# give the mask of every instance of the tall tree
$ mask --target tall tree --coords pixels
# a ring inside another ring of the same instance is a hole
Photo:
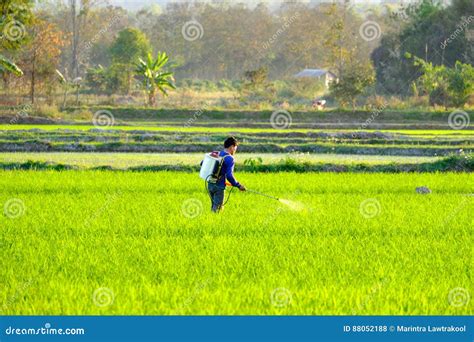
[[[330,89],[332,94],[339,102],[343,106],[350,104],[355,112],[357,97],[362,94],[363,94],[367,87],[371,86],[375,80],[374,70],[370,63],[360,64],[353,63],[346,66],[342,71],[341,78],[336,82],[332,82],[330,85]]]
[[[110,49],[110,53],[113,63],[123,65],[124,68],[127,74],[128,83],[127,90],[127,94],[130,92],[133,74],[133,70],[137,60],[146,56],[150,53],[151,47],[148,39],[143,32],[135,28],[128,28],[119,32],[117,37]]]
[[[25,47],[23,51],[23,59],[22,63],[30,78],[30,98],[32,103],[35,103],[36,86],[38,82],[38,78],[42,79],[46,79],[56,75],[56,70],[59,63],[59,57],[61,53],[61,48],[65,45],[64,34],[57,29],[56,25],[47,22],[41,19],[35,19],[31,28],[31,33],[32,39]]]
[[[81,75],[81,63],[80,56],[85,33],[88,26],[88,18],[90,13],[93,8],[105,3],[105,0],[69,0],[69,13],[68,17],[70,18],[71,48],[71,62],[70,66],[71,70],[71,74],[74,79]]]

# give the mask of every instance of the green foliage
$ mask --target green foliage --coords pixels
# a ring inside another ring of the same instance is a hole
[[[453,69],[442,65],[435,66],[430,62],[426,62],[422,59],[414,56],[414,65],[419,67],[422,73],[418,80],[422,89],[430,96],[430,105],[440,104],[446,107],[450,106],[455,107],[464,107],[470,96],[474,90],[474,68],[470,65],[457,61]]]
[[[474,92],[474,67],[468,64],[464,64],[458,61],[457,61],[454,68],[449,69],[448,78],[449,85],[447,90],[450,100],[450,104],[454,107],[462,107],[466,104],[470,97]]]
[[[338,102],[344,106],[351,103],[353,110],[355,110],[356,100],[358,96],[364,93],[365,89],[373,84],[375,80],[373,68],[369,65],[360,65],[350,65],[343,70],[338,82],[331,82],[330,87],[331,95],[335,97]]]
[[[252,172],[296,172],[300,173],[317,172],[386,172],[390,173],[407,172],[474,172],[474,154],[462,153],[453,154],[443,158],[421,157],[416,158],[399,156],[360,156],[312,155],[308,154],[288,156],[281,158],[282,154],[259,154],[259,157],[255,157],[250,154],[239,154],[236,167],[239,171]],[[40,154],[30,152],[28,153],[0,153],[0,169],[8,170],[15,169],[38,169],[45,170],[72,169],[89,170],[101,167],[111,170],[134,171],[168,171],[195,172],[199,171],[198,162],[202,159],[202,154],[189,153],[169,154],[115,153],[112,160],[107,154],[78,152],[58,153],[45,152]],[[127,140],[139,140],[140,136],[130,135]],[[240,163],[243,158],[244,162]]]
[[[0,52],[3,50],[11,51],[18,50],[29,38],[27,30],[27,26],[31,23],[33,16],[32,9],[34,4],[34,0],[2,0],[0,7],[0,35],[3,37],[0,40]],[[12,37],[14,39],[8,39]]]
[[[234,90],[234,88],[231,81],[230,80],[222,79],[217,82],[217,86],[219,90],[225,91],[229,91]]]
[[[285,82],[285,86],[287,94],[284,93],[285,91],[278,93],[284,96],[285,98],[285,94],[288,100],[292,98],[302,98],[308,100],[312,100],[316,97],[323,94],[326,90],[325,84],[322,80],[307,78],[298,79]],[[292,93],[294,94],[288,97]]]
[[[127,80],[126,87],[126,93],[129,94],[132,86],[133,72],[134,65],[138,59],[146,56],[151,52],[151,47],[148,39],[143,32],[135,28],[126,28],[118,33],[116,40],[112,44],[110,48],[110,55],[113,63],[110,69],[111,74],[109,78],[110,81],[114,80],[119,83],[113,85],[113,90],[122,89],[125,75]]]
[[[129,70],[127,65],[122,64],[118,63],[113,63],[107,70],[105,76],[106,83],[109,94],[116,93],[122,94],[124,93],[128,93],[130,89],[131,78],[131,74]]]
[[[86,70],[86,74],[86,78],[85,78],[87,86],[91,88],[98,93],[105,93],[109,90],[108,85],[109,82],[107,72],[108,70],[101,65],[97,67],[92,67]]]
[[[17,76],[21,76],[23,75],[23,71],[14,63],[7,58],[3,56],[0,53],[0,73],[2,73],[9,72],[14,74]]]
[[[33,0],[2,0],[0,7],[0,74],[8,73],[12,73],[17,76],[23,76],[23,71],[12,60],[2,53],[4,51],[13,51],[17,50],[28,40],[28,36],[26,27],[32,19],[32,14]]]
[[[271,103],[274,99],[276,94],[276,90],[273,83],[267,82],[268,73],[268,69],[265,67],[261,67],[255,70],[246,71],[244,74],[245,80],[240,90],[240,102],[255,106],[260,109],[267,104],[268,107],[271,107]]]
[[[151,50],[149,41],[145,34],[138,29],[134,28],[126,28],[118,33],[117,37],[110,48],[110,54],[114,63],[126,65],[133,65],[139,57],[140,58],[145,57]]]
[[[55,71],[58,79],[59,83],[63,85],[66,85],[68,82],[66,78],[60,71],[56,69]]]
[[[252,87],[259,87],[264,85],[267,79],[268,75],[268,68],[266,67],[260,67],[259,69],[246,71],[244,75],[247,80]]]
[[[467,19],[474,14],[474,3],[469,0],[455,0],[448,6],[441,6],[438,0],[424,0],[407,6],[402,16],[393,20],[392,25],[396,29],[384,33],[380,46],[373,51],[371,56],[376,70],[378,93],[409,95],[410,88],[406,86],[419,75],[419,68],[414,65],[411,60],[402,57],[408,52],[421,57],[427,62],[435,66],[441,65],[454,66],[457,61],[466,64],[474,65],[474,50],[468,38],[469,25]],[[442,92],[438,87],[437,93],[442,96]]]
[[[254,158],[249,158],[245,159],[243,165],[248,167],[252,169],[260,166],[263,164],[263,160],[261,157],[258,157]]]
[[[463,153],[459,154],[454,154],[432,163],[426,163],[419,166],[422,171],[437,172],[444,172],[449,171],[454,172],[474,172],[474,154],[470,153]]]
[[[175,89],[173,73],[164,71],[169,59],[168,55],[164,52],[158,52],[158,53],[155,59],[149,52],[145,61],[139,57],[139,61],[135,71],[138,76],[142,78],[142,82],[144,89],[148,95],[148,105],[153,106],[155,103],[156,90],[167,96],[167,89]]]
[[[97,67],[92,67],[86,70],[86,85],[96,93],[103,94],[111,94],[118,93],[122,94],[127,92],[129,84],[129,77],[128,66],[118,63],[114,63],[107,68],[100,65]]]

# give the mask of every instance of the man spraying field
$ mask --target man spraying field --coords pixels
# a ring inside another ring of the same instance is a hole
[[[239,188],[240,191],[246,191],[245,186],[239,183],[234,176],[234,164],[235,166],[234,156],[237,150],[239,143],[234,137],[229,137],[224,142],[224,149],[219,152],[214,152],[206,156],[202,164],[200,176],[205,179],[207,183],[207,187],[211,200],[211,210],[214,212],[218,212],[223,209],[224,199],[224,193],[227,179],[231,186]]]
[[[234,137],[228,137],[224,143],[224,150],[217,152],[217,151],[206,154],[203,161],[201,162],[200,177],[206,181],[206,188],[209,194],[211,201],[211,210],[216,213],[222,210],[224,204],[224,195],[226,186],[238,187],[240,191],[245,191],[277,201],[283,204],[292,210],[299,211],[305,207],[299,203],[275,197],[252,189],[248,189],[237,181],[234,176],[234,156],[237,150],[239,143]],[[229,193],[227,200],[231,197]]]

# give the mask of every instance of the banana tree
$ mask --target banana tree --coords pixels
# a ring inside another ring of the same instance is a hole
[[[60,71],[56,69],[55,71],[56,71],[57,78],[62,87],[63,87],[64,91],[62,107],[63,109],[66,105],[67,97],[69,90],[70,85],[68,80],[67,79]]]
[[[164,72],[163,69],[168,62],[169,58],[165,52],[159,52],[156,58],[153,58],[152,54],[148,53],[146,60],[140,58],[135,71],[137,75],[143,79],[143,86],[148,96],[148,106],[155,106],[155,99],[157,91],[161,92],[164,96],[168,96],[167,88],[176,89],[172,72]]]
[[[17,65],[7,58],[0,54],[0,75],[3,80],[5,88],[5,95],[9,95],[10,91],[9,90],[9,74],[13,74],[19,77],[23,75],[23,72]]]
[[[0,53],[0,72],[7,72],[15,74],[17,76],[21,76],[23,75],[23,71],[14,63],[2,55]]]
[[[67,100],[67,97],[70,89],[76,89],[76,105],[79,105],[79,90],[81,85],[82,79],[83,78],[78,77],[72,80],[69,80],[67,76],[63,75],[60,71],[56,69],[55,71],[56,71],[57,78],[62,87],[63,87],[64,91],[63,101],[62,108],[65,108]]]

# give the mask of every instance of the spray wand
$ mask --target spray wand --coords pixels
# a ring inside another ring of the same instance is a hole
[[[260,192],[250,189],[246,189],[246,191],[262,196],[279,201],[280,201],[280,199],[276,197]],[[228,186],[233,186],[230,183],[226,182],[225,184]]]
[[[278,201],[289,208],[290,209],[294,211],[301,211],[305,209],[305,207],[302,203],[289,200],[285,199],[278,198],[267,194],[250,189],[246,189],[246,191],[265,197]],[[233,186],[230,183],[226,182],[225,185],[229,186]]]

